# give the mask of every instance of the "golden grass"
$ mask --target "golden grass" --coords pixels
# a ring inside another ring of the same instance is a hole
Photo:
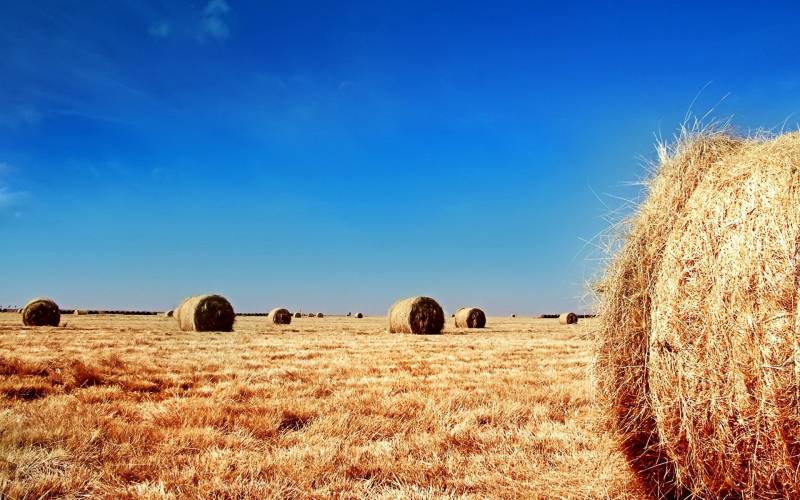
[[[442,336],[387,334],[385,317],[301,320],[288,326],[272,325],[259,317],[238,317],[234,333],[216,334],[179,331],[175,320],[157,316],[71,316],[63,328],[25,328],[16,314],[0,314],[0,496],[37,498],[43,495],[144,498],[257,497],[518,497],[636,497],[635,480],[609,434],[602,430],[589,372],[593,350],[586,334],[595,322],[586,320],[576,327],[559,326],[555,320],[491,318],[482,332],[457,332],[448,326]]]

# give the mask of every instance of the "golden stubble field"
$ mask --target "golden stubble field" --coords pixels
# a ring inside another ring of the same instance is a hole
[[[591,378],[593,320],[582,320],[578,326],[562,326],[552,319],[490,318],[486,330],[456,330],[450,317],[443,336],[387,334],[385,317],[293,319],[290,326],[269,325],[264,317],[238,317],[234,334],[180,332],[172,318],[147,316],[62,316],[62,328],[23,328],[18,314],[0,314],[0,494],[9,497],[205,498],[456,497],[553,498],[638,497],[635,482],[611,435],[603,428]]]

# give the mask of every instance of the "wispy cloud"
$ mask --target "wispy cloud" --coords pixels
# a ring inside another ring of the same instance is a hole
[[[161,20],[150,25],[148,31],[151,36],[155,38],[166,38],[170,36],[171,30],[170,24],[166,21]]]
[[[229,13],[231,9],[225,0],[210,0],[206,6],[203,13],[207,16],[223,16]]]
[[[4,210],[16,206],[18,202],[24,198],[28,193],[22,192],[12,191],[9,187],[0,185],[0,210]]]
[[[28,193],[21,191],[16,191],[6,184],[5,178],[11,173],[13,169],[8,163],[0,162],[0,215],[4,215],[8,213],[13,213],[17,218],[20,213],[17,209],[22,200],[28,196]]]
[[[27,125],[33,125],[38,124],[41,120],[41,113],[32,107],[28,106],[17,106],[0,112],[0,127],[4,127],[14,129]]]
[[[149,11],[145,14],[150,20],[147,25],[147,32],[153,39],[163,39],[193,40],[200,43],[210,40],[217,41],[223,41],[231,36],[231,17],[234,11],[227,0],[205,0],[201,7],[190,8],[184,5],[178,8],[163,10],[159,12]]]
[[[230,36],[230,29],[227,19],[230,12],[231,8],[225,0],[210,0],[204,9],[200,27],[201,33],[201,39],[208,38],[212,38],[218,40],[224,40]]]

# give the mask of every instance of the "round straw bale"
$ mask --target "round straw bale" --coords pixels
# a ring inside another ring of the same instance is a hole
[[[474,307],[465,307],[458,310],[455,315],[455,326],[461,328],[484,328],[486,323],[486,318],[485,314],[481,309]]]
[[[364,315],[360,312],[356,314],[356,318],[360,318],[359,319],[364,317]]]
[[[318,312],[317,316],[316,314],[317,318],[323,318],[324,316],[324,314],[320,312],[319,314]]]
[[[170,311],[166,311],[164,314],[165,317],[173,317],[174,315],[174,310],[168,310]]]
[[[76,309],[73,311],[73,315],[88,315],[88,310],[82,310]]]
[[[299,312],[296,312],[294,315],[295,318],[301,318],[302,316],[303,315]]]
[[[578,323],[578,315],[572,312],[566,312],[568,313],[563,313],[559,315],[559,323],[563,325],[576,324]]]
[[[287,309],[283,308],[275,308],[269,312],[268,317],[269,321],[275,324],[291,324],[292,315]]]
[[[26,304],[21,311],[23,324],[26,326],[58,326],[60,322],[60,310],[57,304],[50,299],[41,297],[33,299]]]
[[[603,279],[597,371],[602,395],[610,405],[614,424],[621,434],[623,451],[648,488],[658,497],[675,496],[767,498],[794,497],[800,489],[799,395],[800,384],[800,350],[797,346],[800,256],[800,133],[786,134],[773,139],[740,139],[719,132],[684,137],[673,150],[661,150],[661,167],[649,187],[649,196],[630,221],[627,237]]]
[[[516,314],[512,314],[511,316],[512,318],[516,318]]]
[[[434,299],[427,297],[410,297],[397,302],[389,309],[389,331],[393,333],[440,334],[445,322],[443,309]]]
[[[181,330],[186,331],[215,331],[228,332],[232,331],[235,318],[235,312],[229,301],[220,295],[201,295],[188,298],[175,310],[174,315],[177,319]]]

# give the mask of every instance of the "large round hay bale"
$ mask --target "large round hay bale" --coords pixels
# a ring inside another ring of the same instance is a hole
[[[170,310],[163,313],[165,317],[173,317],[174,315],[174,310]]]
[[[268,321],[269,321],[275,324],[280,324],[282,325],[291,323],[292,315],[287,309],[283,308],[275,308],[268,313]]]
[[[485,314],[481,309],[474,307],[466,307],[464,308],[460,308],[455,314],[455,326],[461,328],[484,328],[486,323],[486,318]]]
[[[321,313],[317,313],[316,317],[319,318],[323,318],[324,316],[324,314],[320,312]]]
[[[360,319],[364,317],[363,313],[360,313],[360,312],[356,314],[356,318]]]
[[[60,322],[60,310],[58,305],[52,299],[41,297],[30,300],[21,311],[22,319],[24,326],[58,326]]]
[[[685,138],[668,154],[662,154],[660,170],[649,186],[649,195],[630,222],[627,237],[602,283],[598,369],[601,392],[609,403],[627,458],[653,493],[659,496],[691,494],[701,497],[783,498],[796,496],[800,488],[799,406],[800,352],[798,345],[798,281],[800,266],[800,133],[787,134],[771,140],[741,139],[718,133]]]
[[[175,310],[174,315],[177,319],[181,330],[186,331],[215,331],[228,332],[232,331],[235,318],[235,312],[229,301],[220,295],[201,295],[188,298]]]
[[[567,312],[559,315],[559,323],[563,325],[578,324],[578,315],[572,312]]]
[[[389,309],[389,331],[393,333],[440,334],[445,322],[443,309],[434,299],[427,297],[410,297],[397,302]]]
[[[297,311],[294,315],[295,318],[300,318],[302,317],[302,313],[298,312]]]

